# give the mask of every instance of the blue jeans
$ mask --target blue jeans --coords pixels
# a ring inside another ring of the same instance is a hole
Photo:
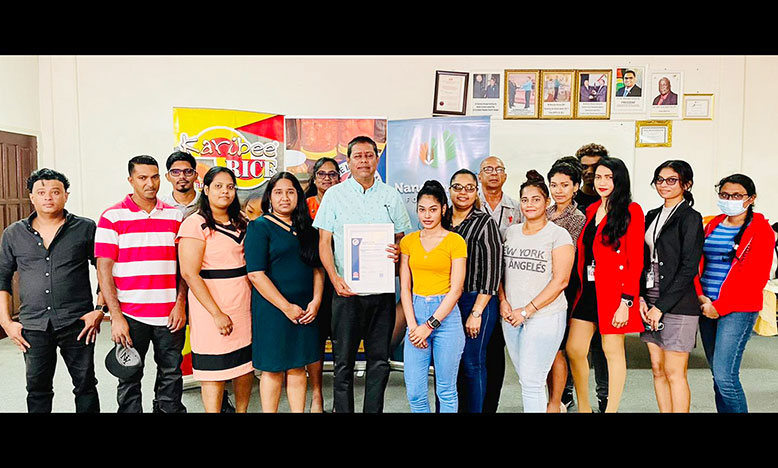
[[[748,413],[747,401],[739,377],[740,366],[745,348],[754,327],[758,314],[753,312],[734,312],[717,319],[710,319],[704,316],[700,317],[699,325],[701,341],[713,376],[716,407],[719,413]]]
[[[460,366],[459,382],[460,394],[465,400],[463,404],[469,413],[481,413],[487,384],[486,355],[487,345],[499,317],[498,302],[497,296],[493,296],[483,311],[481,321],[481,330],[476,338],[466,338]],[[467,320],[479,292],[464,292],[457,303],[461,312],[463,327]]]
[[[522,326],[514,327],[501,319],[503,333],[510,358],[518,374],[521,387],[524,412],[540,412],[545,413],[547,409],[547,400],[545,388],[547,375],[550,370],[564,335],[567,317],[565,312],[561,311],[550,315],[529,317]]]
[[[407,331],[404,346],[404,376],[411,413],[430,413],[428,398],[428,373],[431,360],[435,370],[436,384],[436,394],[440,402],[440,413],[456,413],[458,408],[458,396],[456,386],[459,364],[465,344],[465,337],[461,321],[459,308],[456,304],[452,311],[441,323],[440,327],[433,331],[427,339],[428,347],[424,349],[416,348],[409,340]],[[413,294],[414,315],[418,324],[423,327],[426,321],[437,309],[445,296],[421,296]]]

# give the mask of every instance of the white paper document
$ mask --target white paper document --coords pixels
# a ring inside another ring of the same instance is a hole
[[[394,277],[395,265],[385,248],[394,243],[394,224],[344,224],[344,279],[354,293],[365,294],[394,293],[395,287]]]

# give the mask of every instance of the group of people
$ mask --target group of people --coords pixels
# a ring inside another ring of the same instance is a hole
[[[599,411],[617,412],[626,378],[625,334],[639,332],[650,354],[659,411],[689,412],[691,396],[685,372],[698,328],[713,375],[717,409],[722,412],[747,412],[746,399],[738,377],[741,358],[762,303],[762,290],[770,274],[775,238],[766,218],[753,210],[757,191],[751,179],[739,173],[724,178],[717,185],[721,214],[705,225],[692,203],[693,171],[686,161],[672,160],[659,165],[650,181],[665,203],[646,213],[632,199],[626,165],[595,143],[554,162],[545,179],[536,170],[529,171],[516,200],[501,191],[508,175],[503,161],[492,155],[481,161],[478,174],[462,168],[452,175],[447,189],[438,180],[427,180],[417,195],[418,230],[414,232],[400,194],[375,176],[380,154],[373,139],[359,135],[348,144],[347,161],[350,176],[342,181],[337,161],[324,157],[316,162],[306,191],[294,175],[283,171],[271,177],[261,198],[238,201],[235,175],[227,168],[213,167],[203,176],[201,194],[194,189],[196,162],[190,154],[176,151],[166,161],[166,177],[174,187],[169,197],[158,197],[160,175],[156,159],[138,155],[127,163],[132,193],[103,213],[98,222],[66,212],[69,180],[50,168],[33,172],[27,182],[35,212],[5,229],[0,252],[0,325],[25,356],[29,412],[51,412],[57,347],[73,379],[77,412],[99,411],[94,364],[94,343],[105,313],[111,313],[111,335],[117,349],[133,349],[143,359],[152,343],[157,370],[153,412],[185,412],[181,366],[186,324],[190,327],[193,375],[200,383],[205,412],[223,411],[227,382],[232,382],[236,412],[248,411],[256,370],[260,370],[259,393],[263,412],[277,412],[284,386],[291,412],[305,412],[309,379],[312,387],[311,412],[323,412],[322,373],[325,341],[331,339],[334,364],[333,412],[354,412],[354,369],[361,341],[366,362],[364,412],[383,412],[394,330],[405,327],[404,378],[411,412],[431,412],[428,396],[429,365],[433,366],[439,412],[496,412],[504,378],[506,350],[519,376],[525,412],[561,412],[574,405],[573,386],[579,412],[590,412],[588,355],[591,351]],[[392,223],[395,241],[386,247],[387,262],[395,262],[400,284],[400,305],[393,293],[355,294],[344,277],[344,224]],[[135,373],[118,376],[117,399],[120,412],[141,412],[142,364]],[[11,321],[11,275],[20,272],[20,322]],[[96,264],[99,287],[94,307],[88,267]]]

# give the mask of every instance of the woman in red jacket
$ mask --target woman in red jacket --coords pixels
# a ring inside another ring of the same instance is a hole
[[[746,397],[739,379],[741,359],[763,301],[762,292],[770,276],[774,238],[771,226],[762,214],[754,212],[753,208],[756,197],[755,185],[749,177],[742,174],[734,174],[722,179],[717,186],[719,195],[718,206],[723,213],[709,222],[705,229],[705,238],[699,272],[699,280],[695,283],[703,315],[699,323],[701,340],[713,375],[716,406],[718,412],[748,412]]]
[[[626,362],[624,346],[624,334],[644,331],[644,326],[640,316],[638,301],[643,260],[644,215],[639,205],[631,201],[629,173],[623,162],[617,158],[602,159],[596,168],[594,186],[601,199],[588,207],[586,214],[587,220],[582,235],[578,238],[577,266],[582,285],[576,296],[566,348],[578,398],[578,412],[591,412],[588,392],[589,368],[587,357],[592,336],[598,327],[602,338],[603,350],[607,359],[609,376],[609,395],[606,412],[617,412],[626,378]]]

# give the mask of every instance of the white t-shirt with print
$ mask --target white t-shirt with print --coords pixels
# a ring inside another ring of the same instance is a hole
[[[523,224],[513,225],[506,230],[503,242],[505,274],[505,290],[507,298],[513,308],[524,307],[542,291],[552,279],[552,252],[555,248],[566,245],[574,245],[567,230],[551,222],[547,222],[546,226],[538,232],[532,235],[526,235],[522,232]],[[563,292],[553,302],[536,312],[539,317],[567,311],[567,302]]]

